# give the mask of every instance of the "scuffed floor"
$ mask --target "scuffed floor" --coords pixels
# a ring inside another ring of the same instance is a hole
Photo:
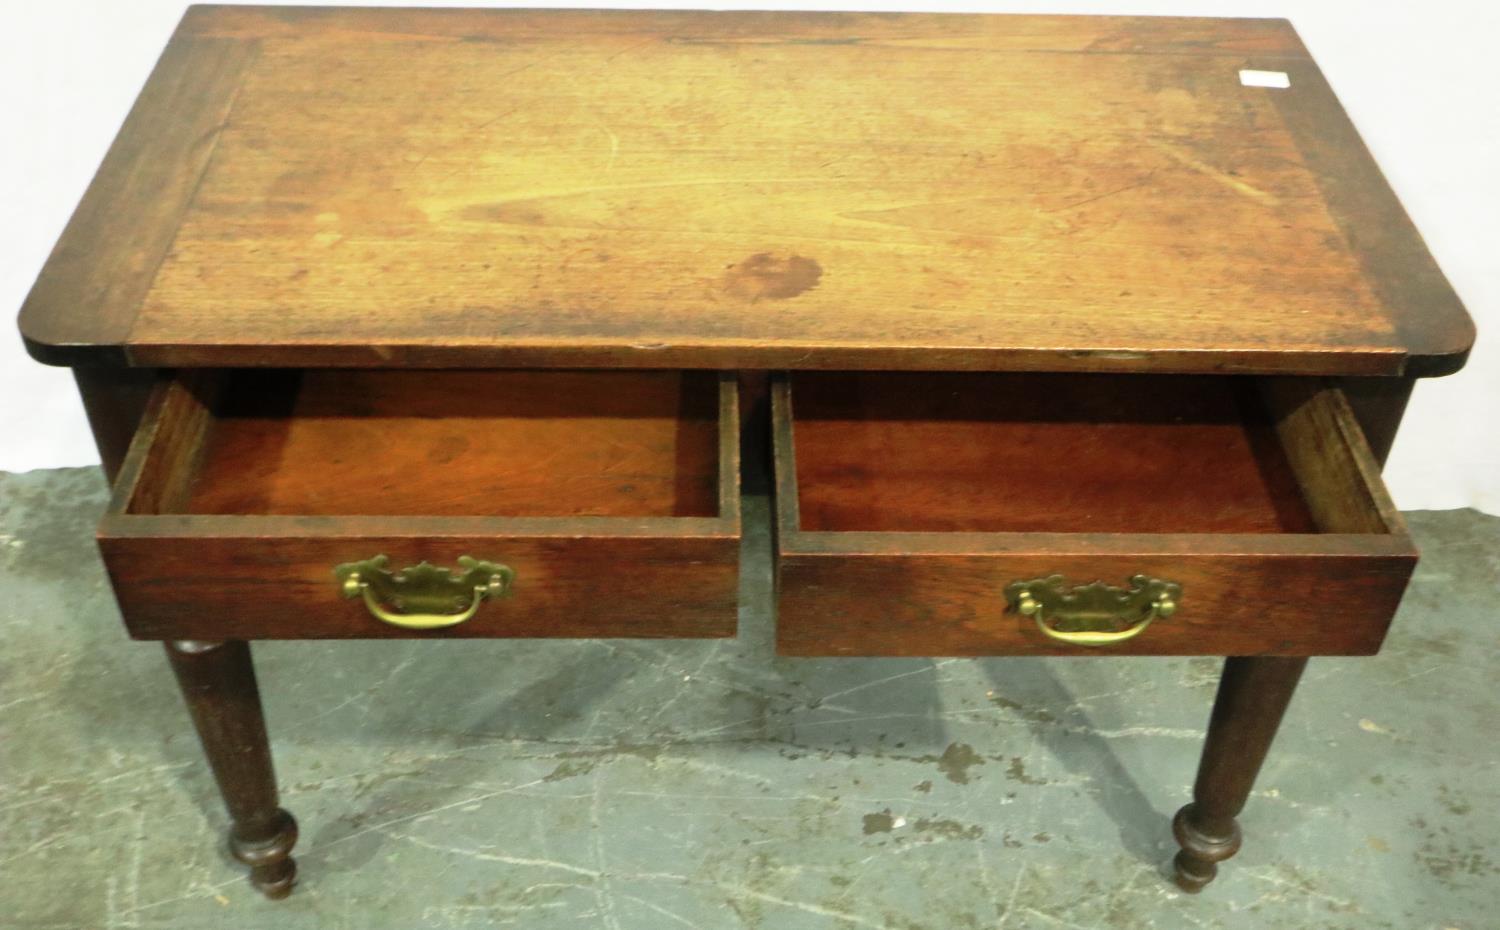
[[[220,848],[225,817],[158,648],[125,639],[90,538],[106,492],[94,469],[0,476],[0,928],[607,928],[1176,928],[1486,928],[1500,923],[1500,742],[1494,738],[1500,670],[1500,520],[1465,511],[1408,515],[1425,557],[1384,653],[1374,659],[1314,660],[1245,816],[1246,847],[1202,896],[1180,895],[1160,874],[1172,851],[1167,818],[1187,797],[1217,672],[1216,660],[787,660],[772,655],[769,585],[747,579],[740,638],[721,642],[261,643],[256,650],[285,803],[302,822],[300,887],[285,903],[261,901]],[[763,579],[767,549],[764,501],[751,500],[750,579]]]

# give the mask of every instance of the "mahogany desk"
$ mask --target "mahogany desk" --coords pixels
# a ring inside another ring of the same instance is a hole
[[[280,807],[247,641],[328,637],[727,636],[735,634],[741,435],[774,437],[779,650],[790,655],[1226,655],[1193,800],[1175,819],[1178,881],[1196,891],[1240,845],[1236,820],[1309,655],[1375,653],[1417,557],[1378,476],[1414,380],[1459,369],[1473,340],[1471,322],[1287,21],[1009,16],[408,10],[193,7],[181,23],[21,312],[21,329],[36,359],[74,368],[115,494],[98,541],[131,636],[164,642],[231,816],[230,847],[269,896],[291,890],[296,824]]]

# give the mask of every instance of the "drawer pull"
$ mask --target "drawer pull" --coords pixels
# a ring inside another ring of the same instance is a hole
[[[454,626],[473,618],[483,600],[505,596],[509,591],[515,572],[507,566],[463,556],[458,559],[459,573],[424,562],[395,572],[387,570],[388,559],[384,554],[371,559],[339,565],[333,570],[345,598],[361,597],[372,616],[386,623],[402,628],[422,630]]]
[[[1007,603],[1020,614],[1034,617],[1038,628],[1049,638],[1072,645],[1105,646],[1123,642],[1141,634],[1155,619],[1169,617],[1175,612],[1181,595],[1181,585],[1141,575],[1132,576],[1129,590],[1097,582],[1070,588],[1062,575],[1053,575],[1041,579],[1013,582],[1004,590]]]

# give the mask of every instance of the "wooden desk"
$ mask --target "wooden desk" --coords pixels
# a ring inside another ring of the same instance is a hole
[[[791,655],[1207,654],[1228,656],[1193,798],[1176,819],[1178,881],[1196,891],[1239,846],[1238,815],[1308,656],[1377,651],[1417,556],[1378,476],[1414,379],[1458,370],[1474,338],[1470,321],[1294,31],[1286,21],[1017,16],[409,10],[194,7],[186,15],[21,312],[21,330],[38,360],[74,367],[116,496],[100,528],[100,545],[131,635],[164,641],[231,815],[231,848],[268,895],[291,890],[296,823],[279,806],[247,642],[252,639],[411,636],[733,636],[742,435],[774,435],[780,650]]]

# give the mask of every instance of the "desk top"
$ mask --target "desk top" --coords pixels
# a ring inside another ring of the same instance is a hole
[[[1469,319],[1293,29],[1283,20],[1003,16],[192,7],[179,27],[22,310],[21,325],[34,356],[58,364],[998,369],[1430,375],[1460,367],[1474,336]],[[1285,74],[1289,87],[1245,86],[1242,68]]]

